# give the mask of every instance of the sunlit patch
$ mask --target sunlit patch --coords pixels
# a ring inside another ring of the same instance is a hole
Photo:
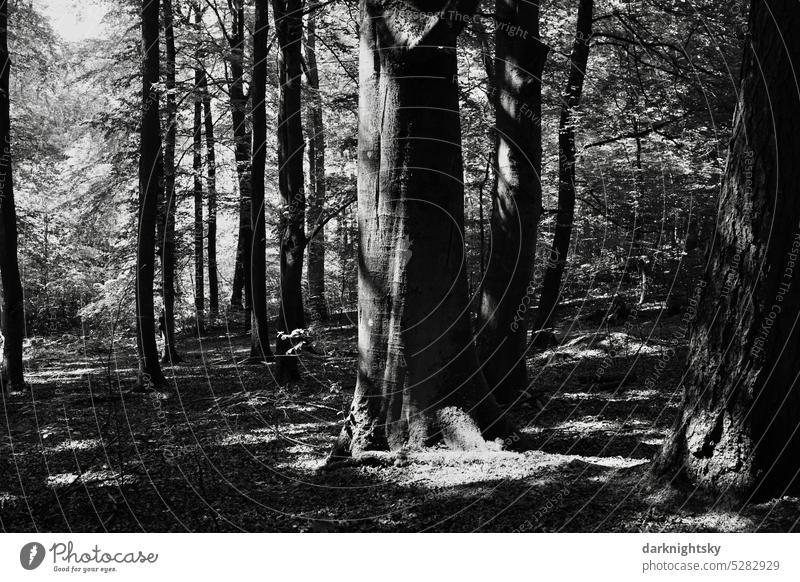
[[[90,484],[94,484],[101,487],[114,486],[129,485],[135,482],[135,477],[131,475],[121,475],[114,471],[105,469],[105,470],[88,471],[80,475],[73,473],[62,473],[48,476],[46,483],[48,487],[56,489],[66,487],[78,482],[86,485]]]
[[[619,421],[615,421],[599,419],[595,419],[589,417],[579,420],[570,420],[557,425],[554,428],[561,431],[578,433],[601,432],[614,432],[622,430],[623,426]]]
[[[47,449],[47,452],[57,453],[60,452],[68,451],[89,450],[97,447],[101,447],[103,443],[101,439],[80,439],[78,440],[71,440],[62,442]]]
[[[641,443],[645,445],[655,446],[659,446],[663,444],[665,439],[662,437],[649,437],[641,440]]]
[[[265,429],[256,429],[246,432],[233,433],[225,436],[218,441],[220,445],[224,446],[241,445],[260,445],[272,443],[278,440],[273,429]]]
[[[12,504],[18,501],[19,497],[10,493],[11,492],[0,491],[0,507]]]

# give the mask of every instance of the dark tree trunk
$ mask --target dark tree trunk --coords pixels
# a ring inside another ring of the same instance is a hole
[[[179,363],[181,359],[175,347],[175,283],[176,265],[175,242],[175,214],[176,210],[175,187],[175,154],[177,122],[176,85],[176,77],[175,66],[176,52],[173,22],[173,9],[172,0],[162,0],[162,9],[164,18],[166,86],[166,130],[163,154],[164,170],[164,208],[162,216],[163,223],[162,228],[163,237],[161,253],[162,263],[162,288],[164,308],[163,321],[165,346],[162,362],[167,363]]]
[[[326,194],[325,151],[325,132],[316,53],[316,10],[308,15],[305,38],[305,51],[306,73],[310,98],[308,149],[310,191],[308,198],[308,223],[311,231],[321,221]],[[308,242],[308,261],[307,274],[309,295],[308,302],[312,318],[318,321],[328,320],[328,312],[325,294],[325,232],[323,226]]]
[[[580,105],[589,53],[592,32],[593,0],[581,0],[579,5],[575,37],[570,58],[570,67],[566,86],[562,94],[561,111],[559,125],[559,184],[555,231],[544,277],[533,329],[540,330],[548,327],[560,298],[562,280],[571,240],[574,216],[576,190],[575,185],[575,174],[576,158],[574,110]]]
[[[279,191],[282,203],[280,226],[280,310],[277,324],[278,334],[276,349],[278,356],[278,381],[282,384],[299,380],[298,357],[286,354],[292,346],[286,337],[292,330],[305,328],[305,321],[302,296],[302,281],[303,261],[306,242],[304,229],[305,215],[305,201],[303,171],[303,154],[304,144],[302,132],[301,97],[302,0],[272,0],[279,51],[278,63],[280,88],[277,125]]]
[[[199,69],[195,69],[195,80],[194,110],[193,129],[193,177],[194,211],[194,252],[195,282],[194,299],[198,334],[205,334],[205,287],[204,240],[202,161],[202,143],[203,109],[201,87],[203,74]],[[200,13],[196,12],[197,21],[199,25]]]
[[[266,259],[265,255],[266,241],[265,216],[265,174],[267,135],[266,103],[267,65],[267,48],[269,33],[268,0],[256,0],[255,29],[253,35],[254,48],[253,53],[254,62],[252,78],[252,97],[253,149],[251,183],[252,244],[250,265],[252,292],[252,309],[251,348],[249,362],[260,362],[273,358],[269,342],[268,319],[266,292]]]
[[[798,426],[800,406],[800,288],[800,166],[796,160],[800,147],[800,102],[795,75],[800,56],[800,4],[794,0],[753,0],[749,22],[749,43],[743,60],[740,97],[722,191],[717,230],[706,275],[693,294],[700,297],[691,333],[690,356],[682,410],[675,432],[662,451],[658,465],[670,477],[680,471],[702,488],[743,500],[797,493],[800,470],[800,433]]]
[[[153,293],[156,228],[159,200],[163,186],[162,179],[162,162],[159,98],[156,88],[159,81],[159,0],[142,0],[142,51],[143,55],[142,72],[143,83],[141,137],[140,153],[136,285],[137,343],[139,362],[138,385],[143,388],[164,386],[165,380],[160,366],[155,333],[155,318]]]
[[[359,146],[358,198],[359,236],[359,355],[356,390],[348,417],[331,457],[358,454],[366,450],[416,448],[442,439],[452,448],[484,448],[484,437],[494,438],[507,429],[480,373],[470,327],[464,244],[464,191],[455,42],[464,19],[457,16],[473,14],[476,1],[448,2],[439,13],[420,14],[412,1],[388,5],[378,0],[362,0],[360,21]]]
[[[524,313],[532,299],[530,279],[541,207],[541,75],[548,51],[539,40],[539,3],[522,0],[499,0],[496,5],[498,22],[504,24],[496,30],[495,88],[496,134],[496,186],[493,193],[490,254],[482,290],[478,337],[479,352],[483,363],[483,374],[498,401],[505,404],[513,401],[527,386],[526,360],[526,330]],[[508,34],[509,27],[521,27],[525,35]]]
[[[0,0],[0,93],[0,138],[2,142],[2,154],[0,158],[0,279],[2,283],[2,331],[4,338],[2,361],[0,365],[0,391],[15,391],[24,389],[23,350],[24,326],[24,311],[23,292],[18,263],[18,235],[12,171],[9,84],[11,62],[8,47],[8,0]]]
[[[207,77],[203,71],[201,81],[201,89],[204,113],[204,124],[206,144],[206,162],[208,207],[207,230],[207,246],[209,293],[209,311],[212,318],[216,318],[219,314],[219,293],[217,251],[217,205],[215,137],[211,103],[211,96],[208,90]]]
[[[234,155],[236,160],[240,194],[239,233],[231,306],[236,307],[242,306],[242,291],[244,295],[244,301],[246,328],[249,332],[251,308],[252,308],[250,258],[252,242],[251,203],[251,138],[247,123],[247,110],[248,96],[244,90],[244,49],[245,37],[244,14],[244,0],[233,0],[234,9],[233,13],[234,21],[230,38],[230,93],[232,120],[235,145]]]

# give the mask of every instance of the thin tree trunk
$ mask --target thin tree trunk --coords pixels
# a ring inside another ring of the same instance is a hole
[[[266,259],[265,255],[266,241],[265,216],[265,172],[267,137],[266,101],[267,68],[267,46],[269,34],[268,0],[256,0],[255,6],[256,12],[255,29],[253,35],[254,48],[253,53],[254,61],[252,79],[252,95],[253,149],[251,183],[252,244],[250,270],[251,274],[253,318],[251,332],[251,348],[249,362],[260,362],[273,358],[269,342],[268,318],[266,294]]]
[[[162,247],[162,289],[164,308],[163,314],[165,346],[162,362],[174,364],[182,361],[175,347],[175,281],[176,267],[175,244],[175,151],[177,123],[176,80],[175,66],[176,52],[173,22],[173,7],[172,0],[163,0],[162,5],[166,51],[166,121],[167,125],[163,152],[164,172],[164,211],[162,216],[163,224],[161,230],[163,234]]]
[[[800,103],[795,74],[800,55],[800,4],[794,0],[754,0],[750,9],[748,45],[743,61],[740,97],[722,190],[717,229],[706,275],[694,291],[691,304],[696,305],[696,318],[691,328],[690,354],[682,410],[674,434],[663,450],[656,466],[671,479],[679,472],[720,497],[729,496],[743,500],[796,494],[800,488],[800,431],[797,424],[800,407],[800,243],[800,167],[796,160],[800,147]]]
[[[235,147],[235,156],[240,194],[239,233],[237,248],[237,263],[235,273],[231,303],[233,307],[241,306],[242,290],[244,293],[244,300],[246,330],[250,330],[250,317],[252,309],[250,258],[252,243],[251,200],[251,138],[247,123],[247,110],[248,96],[244,90],[244,49],[245,37],[244,14],[244,0],[232,0],[235,8],[233,29],[230,39],[231,54],[230,59],[230,98]]]
[[[282,203],[280,226],[280,310],[277,324],[278,336],[276,351],[278,355],[278,381],[283,384],[300,379],[297,357],[286,355],[292,346],[287,337],[293,330],[305,328],[302,292],[303,261],[306,243],[305,232],[305,200],[303,170],[303,154],[304,144],[302,132],[301,97],[302,0],[272,0],[279,50],[278,64],[280,88],[277,125],[279,190]]]
[[[464,242],[464,191],[455,42],[465,16],[475,11],[475,1],[450,2],[437,14],[418,13],[413,2],[385,4],[377,0],[361,0],[360,35],[358,218],[359,224],[359,357],[356,389],[348,418],[333,451],[332,458],[369,450],[415,448],[443,440],[453,448],[484,448],[483,436],[493,438],[509,428],[498,420],[500,413],[481,376],[470,329]]]
[[[504,404],[511,403],[527,385],[526,360],[526,327],[522,316],[532,300],[530,282],[541,204],[541,75],[548,51],[539,38],[539,4],[522,0],[499,0],[496,5],[497,22],[504,24],[496,29],[495,87],[496,135],[496,186],[493,193],[490,254],[482,290],[478,337],[479,352],[483,363],[483,374],[498,401]],[[520,27],[526,34],[510,35],[508,27]]]
[[[9,93],[11,60],[8,49],[8,0],[0,0],[0,73],[0,140],[2,140],[2,156],[0,156],[0,279],[2,283],[2,311],[1,324],[4,341],[2,359],[0,367],[0,391],[17,391],[24,389],[23,347],[24,329],[24,300],[18,262],[18,242],[17,221],[13,186],[11,144],[11,131]]]
[[[198,334],[205,334],[205,285],[204,242],[202,159],[202,143],[203,109],[201,87],[203,74],[199,69],[195,69],[195,83],[196,87],[194,99],[193,141],[193,177],[194,211],[194,250],[195,284],[194,300]],[[196,12],[196,21],[199,25],[200,13]]]
[[[310,230],[321,220],[326,194],[325,151],[325,132],[316,53],[316,9],[307,16],[305,40],[306,75],[310,96],[310,129],[308,139],[309,180],[310,188],[308,199],[308,222]],[[308,262],[307,273],[309,294],[308,301],[312,318],[318,321],[328,320],[328,312],[325,291],[325,231],[324,226],[308,243]]]
[[[159,200],[163,186],[162,179],[162,161],[159,98],[156,88],[159,81],[159,0],[142,0],[142,50],[143,54],[142,73],[143,84],[139,184],[136,284],[137,343],[139,361],[138,384],[141,388],[160,387],[166,383],[160,366],[155,334],[155,320],[153,295],[156,228]]]
[[[216,318],[219,314],[219,293],[217,251],[217,204],[216,171],[216,159],[215,150],[216,144],[210,94],[208,90],[207,76],[203,70],[201,80],[201,92],[203,101],[205,137],[206,141],[207,194],[208,199],[207,238],[208,277],[209,281],[209,311],[212,318]]]
[[[549,326],[560,298],[562,280],[570,245],[573,227],[576,191],[575,184],[576,151],[574,110],[580,105],[589,53],[592,32],[593,0],[581,0],[579,4],[575,36],[570,57],[570,68],[565,89],[562,94],[561,112],[559,124],[559,184],[555,231],[545,273],[533,330],[540,330]]]

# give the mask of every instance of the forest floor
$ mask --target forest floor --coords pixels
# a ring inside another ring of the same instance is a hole
[[[182,338],[179,348],[185,362],[166,369],[172,388],[159,392],[134,392],[135,347],[123,344],[112,350],[74,336],[30,340],[27,352],[32,392],[5,396],[0,428],[0,527],[5,531],[554,531],[797,531],[800,501],[794,497],[740,507],[725,506],[695,491],[671,485],[655,485],[649,473],[650,461],[673,421],[680,401],[680,384],[686,347],[680,318],[665,318],[656,312],[649,320],[601,330],[576,320],[560,337],[560,344],[529,359],[537,396],[513,407],[514,420],[534,446],[527,452],[456,453],[437,449],[415,455],[400,466],[355,466],[324,472],[318,470],[338,433],[355,387],[356,327],[347,321],[317,331],[317,347],[326,355],[302,358],[304,383],[285,389],[276,387],[269,368],[237,365],[248,354],[248,338],[218,330],[202,338]]]

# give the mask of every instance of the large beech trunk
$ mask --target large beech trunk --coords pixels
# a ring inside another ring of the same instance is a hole
[[[162,0],[165,42],[166,98],[166,120],[167,126],[165,135],[163,156],[164,170],[164,201],[161,249],[162,268],[163,320],[163,328],[165,347],[162,362],[167,363],[178,363],[181,359],[175,347],[175,277],[176,273],[175,216],[176,209],[175,188],[176,179],[175,156],[177,126],[176,80],[175,64],[176,52],[173,19],[173,7],[172,0]]]
[[[705,278],[694,291],[700,298],[691,334],[690,359],[682,409],[675,433],[662,450],[658,465],[670,477],[681,471],[700,487],[741,499],[797,493],[800,470],[800,384],[800,287],[800,166],[796,160],[800,147],[800,102],[795,75],[800,57],[800,4],[794,0],[754,0],[749,20],[750,42],[743,59],[740,98],[722,190],[717,230]]]
[[[201,88],[204,116],[204,124],[206,147],[207,202],[208,206],[207,227],[207,250],[209,294],[209,310],[211,318],[216,318],[219,314],[219,291],[217,253],[217,207],[218,203],[216,181],[216,156],[215,152],[216,144],[210,94],[208,90],[207,76],[203,70],[201,78]]]
[[[242,296],[244,292],[244,302],[246,329],[250,329],[250,316],[252,304],[251,289],[250,253],[252,245],[251,198],[251,138],[247,123],[247,112],[248,96],[244,90],[244,50],[245,36],[244,13],[244,0],[233,0],[233,24],[230,36],[230,81],[229,88],[234,138],[235,143],[234,154],[236,162],[240,196],[239,233],[231,305],[235,307],[242,307]]]
[[[0,392],[21,390],[24,386],[23,354],[24,314],[23,292],[18,263],[18,236],[12,172],[9,82],[11,62],[8,49],[8,1],[0,0],[0,75],[0,140],[2,140],[2,152],[0,156],[0,280],[2,284],[2,306],[0,319],[4,341],[2,357],[0,364]]]
[[[305,49],[306,75],[310,97],[309,112],[308,158],[310,191],[308,197],[308,225],[311,230],[321,221],[326,195],[325,153],[325,131],[323,119],[322,97],[320,91],[316,52],[316,9],[308,15],[304,45]],[[307,268],[308,290],[308,302],[311,316],[318,321],[325,321],[328,317],[328,312],[325,294],[325,232],[323,226],[308,243],[308,263]]]
[[[413,1],[387,5],[376,0],[361,0],[360,37],[359,169],[358,178],[359,263],[358,365],[357,384],[350,412],[332,453],[333,457],[380,449],[416,448],[442,439],[453,448],[484,448],[484,438],[499,436],[506,429],[480,371],[470,329],[464,242],[464,192],[455,44],[463,19],[474,11],[475,1],[439,2],[440,13],[421,14]]]
[[[482,371],[497,400],[502,403],[510,403],[527,387],[525,319],[520,317],[531,301],[530,282],[542,196],[540,177],[542,153],[541,148],[541,75],[548,51],[539,39],[539,3],[523,0],[498,0],[496,7],[497,20],[504,26],[497,26],[494,73],[496,124],[496,180],[493,195],[490,255],[482,289],[478,336],[478,345],[483,365]],[[510,27],[523,30],[525,34],[509,34]]]
[[[592,32],[593,0],[581,0],[579,4],[575,36],[570,57],[570,68],[566,85],[562,94],[561,111],[559,125],[559,178],[558,201],[555,230],[534,324],[534,330],[539,330],[547,327],[558,304],[561,292],[561,284],[571,240],[574,217],[576,191],[575,184],[575,174],[576,158],[574,109],[579,107],[585,78]]]
[[[279,50],[278,64],[280,88],[277,125],[279,190],[282,203],[280,226],[280,308],[277,326],[279,334],[276,346],[278,357],[278,381],[282,384],[299,380],[298,358],[287,354],[292,344],[280,334],[286,334],[305,327],[302,293],[302,276],[305,247],[305,200],[303,170],[303,156],[304,144],[302,132],[301,95],[302,0],[272,0]]]
[[[269,343],[267,306],[266,299],[266,263],[265,250],[266,240],[264,199],[265,195],[265,172],[267,131],[266,122],[267,45],[269,33],[268,0],[256,0],[256,17],[253,37],[254,47],[253,55],[254,63],[252,79],[253,127],[253,149],[251,187],[252,244],[250,270],[251,274],[253,323],[251,330],[251,344],[250,361],[262,361],[273,358]]]
[[[159,0],[142,0],[142,50],[143,54],[142,75],[143,80],[141,137],[140,150],[136,283],[137,343],[139,363],[138,383],[141,388],[158,387],[166,383],[160,366],[156,341],[153,291],[156,230],[158,203],[163,185],[162,180],[162,161],[159,98],[156,88],[159,81]]]

